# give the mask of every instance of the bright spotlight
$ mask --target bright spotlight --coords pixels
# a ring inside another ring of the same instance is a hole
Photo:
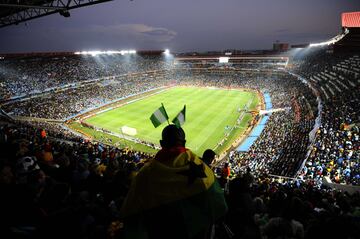
[[[167,55],[171,54],[170,53],[170,50],[169,49],[165,49],[164,53]]]
[[[123,55],[132,54],[136,54],[136,50],[123,50],[119,51],[109,50],[107,51],[77,51],[73,53],[76,55],[89,55],[93,56],[102,55],[110,55],[119,54]]]
[[[347,30],[346,28],[345,31],[343,33],[338,35],[327,41],[322,42],[318,43],[313,43],[309,45],[309,47],[313,47],[324,46],[334,44],[339,41],[346,36],[349,32],[348,28]]]
[[[100,51],[91,51],[89,54],[92,56],[96,56],[100,54],[102,54],[102,52]]]
[[[228,63],[229,61],[229,57],[219,57],[219,63]]]

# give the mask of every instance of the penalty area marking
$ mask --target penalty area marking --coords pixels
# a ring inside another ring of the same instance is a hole
[[[124,134],[126,134],[131,136],[135,136],[137,133],[137,132],[136,128],[134,128],[126,126],[122,126],[121,128],[121,132]]]

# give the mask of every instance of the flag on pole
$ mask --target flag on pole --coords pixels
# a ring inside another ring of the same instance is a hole
[[[162,106],[155,111],[151,116],[150,119],[155,128],[162,124],[164,122],[168,120],[169,119],[164,106],[162,103]]]
[[[172,121],[179,129],[184,123],[185,121],[186,108],[186,105],[184,105],[184,107]]]

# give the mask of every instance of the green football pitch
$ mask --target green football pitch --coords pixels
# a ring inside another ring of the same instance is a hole
[[[180,112],[184,105],[186,105],[186,121],[182,128],[185,130],[187,140],[186,147],[191,148],[196,154],[202,155],[203,151],[209,148],[214,149],[218,153],[222,152],[225,146],[230,144],[245,131],[248,124],[252,117],[250,113],[243,114],[240,123],[234,128],[240,116],[239,109],[244,109],[245,106],[249,110],[255,109],[259,101],[257,93],[247,91],[192,87],[174,87],[146,97],[112,110],[97,114],[85,120],[85,122],[94,126],[105,129],[117,134],[121,134],[121,127],[126,126],[136,129],[136,138],[159,145],[162,130],[167,124],[166,122],[157,128],[154,128],[149,118],[154,111],[164,104],[170,121]],[[227,135],[226,140],[224,140],[226,133]],[[221,146],[217,144],[223,142]]]

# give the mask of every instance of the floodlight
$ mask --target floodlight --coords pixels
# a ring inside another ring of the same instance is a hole
[[[171,54],[170,53],[170,50],[169,49],[165,49],[164,53],[167,55]]]
[[[76,55],[88,55],[95,56],[104,54],[105,55],[122,54],[120,55],[132,54],[136,54],[136,50],[125,50],[117,51],[109,50],[107,51],[77,51],[73,53]]]
[[[329,45],[334,44],[339,41],[346,36],[349,32],[349,29],[348,31],[347,27],[343,33],[338,35],[327,41],[322,42],[318,43],[313,43],[309,45],[309,47],[313,47]]]
[[[229,61],[229,57],[219,57],[219,63],[228,63]]]
[[[102,52],[100,51],[91,51],[88,53],[92,56],[96,56],[100,54],[102,54]]]

